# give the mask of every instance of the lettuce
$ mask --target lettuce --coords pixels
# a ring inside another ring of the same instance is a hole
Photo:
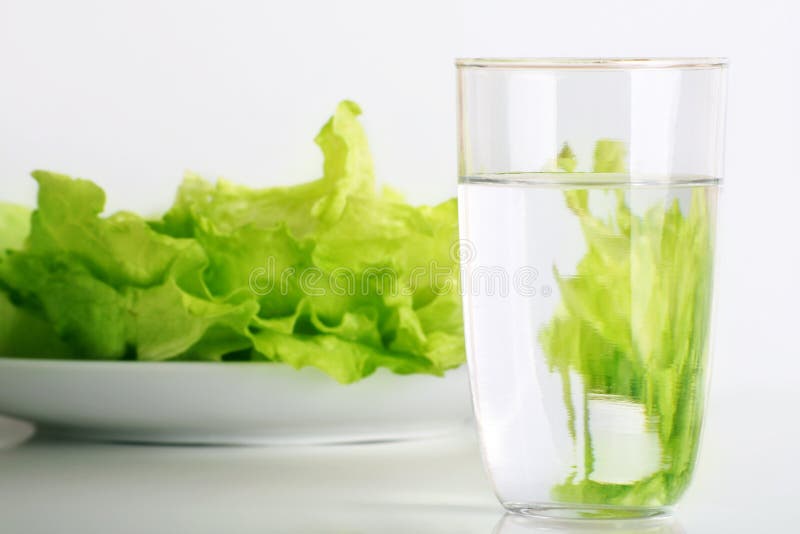
[[[631,212],[622,190],[617,190],[615,215],[609,220],[591,214],[588,189],[574,189],[565,192],[566,204],[580,221],[588,250],[571,277],[554,270],[562,300],[552,320],[538,334],[550,369],[562,375],[570,436],[577,442],[577,426],[570,374],[579,375],[583,390],[583,477],[578,479],[575,473],[551,492],[556,501],[601,505],[656,506],[674,503],[689,483],[697,451],[702,414],[711,296],[713,246],[711,201],[705,188],[694,188],[686,214],[677,200],[667,205],[656,203],[640,216]],[[643,406],[648,422],[656,428],[661,448],[661,468],[651,475],[630,484],[601,483],[592,479],[594,456],[586,407],[591,397],[620,399]],[[594,172],[625,172],[625,146],[618,141],[602,140],[597,143],[594,158]],[[561,168],[568,171],[576,167],[564,148]]]
[[[21,206],[0,202],[0,252],[6,249],[21,247],[30,229],[30,218],[31,210]]]
[[[0,350],[0,354],[14,353],[25,357],[35,357],[47,354],[57,357],[67,354],[68,348],[58,337],[48,323],[37,316],[13,305],[6,294],[0,292]],[[30,230],[31,210],[25,207],[0,202],[0,264],[5,250],[22,247]]]
[[[157,361],[265,361],[316,367],[344,384],[359,380],[383,366],[396,372],[440,374],[465,362],[456,261],[450,247],[457,241],[457,210],[454,198],[434,207],[412,207],[396,191],[377,191],[366,136],[357,118],[361,109],[345,100],[315,138],[324,155],[323,177],[298,186],[251,189],[220,180],[214,185],[191,173],[186,176],[169,211],[155,221],[125,211],[102,217],[106,194],[92,182],[45,171],[32,173],[40,188],[36,211],[0,203],[0,306],[0,325],[23,321],[36,324],[39,342],[31,344],[22,328],[0,328],[0,350],[4,356]]]

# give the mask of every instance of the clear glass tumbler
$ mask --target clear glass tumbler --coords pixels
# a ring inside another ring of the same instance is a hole
[[[722,169],[726,61],[716,58],[677,58],[673,59],[466,59],[457,61],[459,97],[459,193],[463,300],[470,378],[484,461],[500,502],[512,511],[563,517],[643,517],[664,514],[680,498],[691,478],[698,449],[707,379],[717,201]]]

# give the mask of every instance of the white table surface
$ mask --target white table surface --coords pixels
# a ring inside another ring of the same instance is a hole
[[[540,521],[521,524],[505,515],[491,493],[480,463],[476,440],[470,428],[446,438],[409,442],[317,447],[165,447],[55,441],[33,436],[28,425],[0,418],[0,530],[1,534],[76,533],[396,533],[632,532],[653,534],[782,533],[800,532],[800,465],[800,423],[796,421],[797,394],[789,389],[761,390],[713,394],[703,449],[695,481],[678,510],[675,521],[644,525],[567,526]]]

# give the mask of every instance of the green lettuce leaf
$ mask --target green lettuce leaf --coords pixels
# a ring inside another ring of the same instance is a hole
[[[605,484],[591,479],[594,457],[587,418],[583,421],[584,478],[571,477],[553,489],[553,499],[564,502],[607,505],[658,506],[673,504],[688,485],[697,451],[700,426],[710,310],[713,237],[708,190],[694,187],[688,209],[684,213],[677,199],[668,205],[658,202],[641,215],[632,214],[621,189],[617,191],[616,211],[611,220],[591,214],[587,188],[565,191],[566,204],[580,221],[588,250],[571,277],[555,271],[562,302],[550,322],[538,334],[550,368],[563,377],[570,435],[576,440],[576,411],[572,398],[569,374],[577,373],[583,385],[584,407],[591,396],[609,396],[643,405],[647,418],[656,426],[661,447],[661,469],[642,480],[628,484]],[[626,147],[620,141],[602,140],[597,143],[594,156],[594,172],[625,172]]]
[[[22,206],[0,202],[0,256],[5,249],[18,248],[22,246],[30,230],[30,224],[31,210]]]
[[[596,142],[593,158],[593,172],[598,173],[618,173],[625,172],[627,151],[625,144],[623,142],[611,139],[601,139]]]
[[[559,169],[565,172],[574,172],[577,166],[577,157],[567,143],[565,143],[562,148],[557,157],[556,164]]]
[[[465,362],[456,255],[450,250],[457,241],[457,213],[455,198],[433,207],[406,204],[399,192],[377,189],[366,135],[357,118],[362,111],[353,102],[343,101],[315,139],[325,158],[322,178],[304,184],[255,190],[221,180],[214,184],[187,173],[171,209],[155,221],[125,211],[104,217],[105,193],[92,182],[43,171],[32,173],[39,184],[38,207],[32,214],[23,208],[0,206],[0,244],[11,249],[0,262],[0,289],[7,295],[0,312],[4,318],[16,312],[49,328],[52,348],[36,347],[41,353],[61,357],[100,359],[251,361],[282,362],[298,368],[313,365],[344,384],[362,379],[382,366],[398,373],[440,374]],[[21,337],[8,330],[0,348],[4,355],[30,357],[35,350],[24,349]]]

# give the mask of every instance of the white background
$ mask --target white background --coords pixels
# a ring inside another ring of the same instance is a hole
[[[455,56],[728,56],[730,61],[726,186],[723,199],[713,395],[750,394],[754,386],[784,388],[794,400],[800,373],[800,175],[796,161],[800,143],[800,72],[799,3],[790,0],[730,1],[555,0],[541,1],[261,1],[44,1],[0,0],[0,199],[32,203],[36,192],[28,171],[42,167],[91,178],[108,189],[110,207],[151,211],[166,208],[185,168],[256,185],[305,181],[320,175],[321,158],[311,139],[342,97],[360,102],[380,178],[407,192],[414,201],[435,201],[455,193]],[[783,439],[790,407],[764,405],[746,415],[767,435],[762,443]],[[712,403],[712,415],[726,408]]]

